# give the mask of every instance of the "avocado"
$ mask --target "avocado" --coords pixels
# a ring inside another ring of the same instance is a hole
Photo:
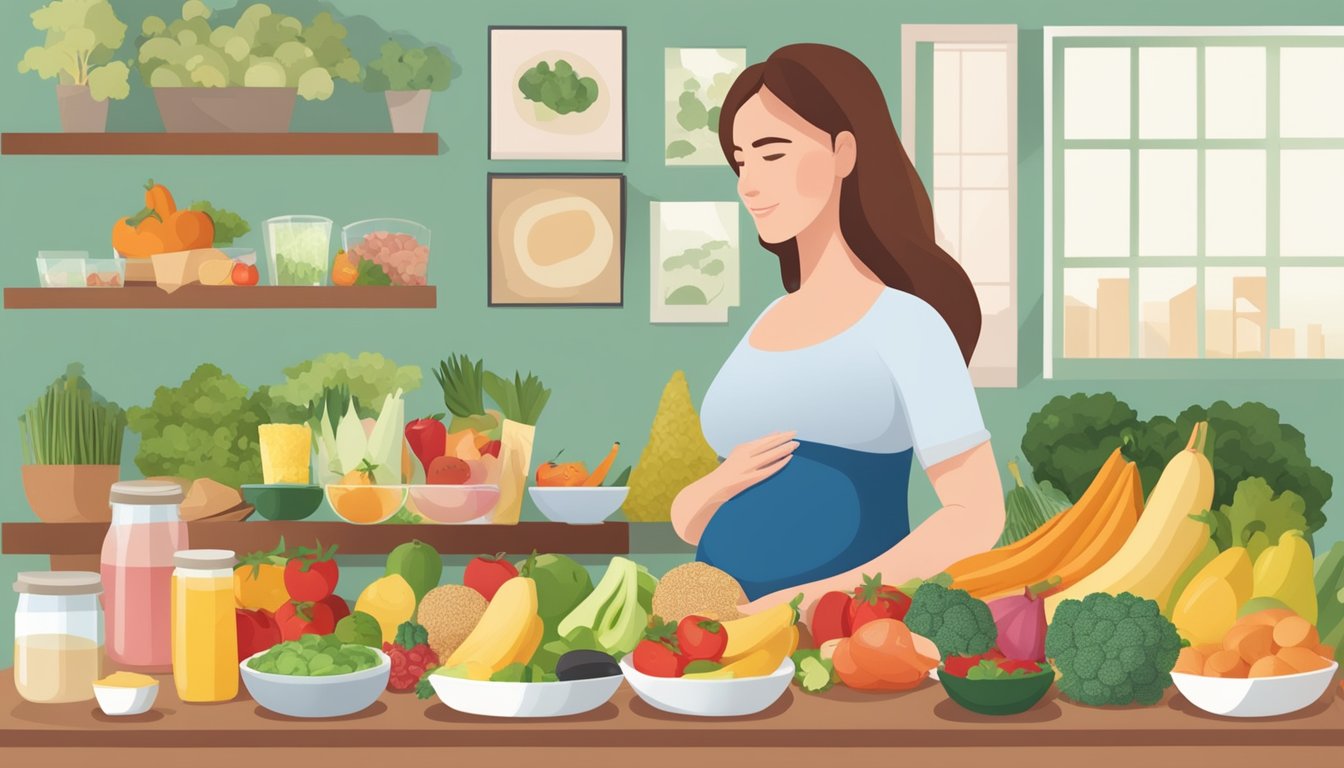
[[[555,673],[559,681],[566,681],[592,679],[622,675],[620,667],[613,657],[601,651],[589,650],[574,650],[566,653],[560,657],[556,664]]]

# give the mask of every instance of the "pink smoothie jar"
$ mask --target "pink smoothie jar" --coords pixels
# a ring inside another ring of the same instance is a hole
[[[102,601],[105,618],[105,647],[109,660],[118,666],[150,671],[168,671],[172,664],[171,631],[172,580],[175,552],[188,548],[187,525],[180,519],[179,508],[185,494],[179,485],[171,482],[144,480],[117,482],[111,489],[112,522],[103,544],[100,570],[103,587]]]

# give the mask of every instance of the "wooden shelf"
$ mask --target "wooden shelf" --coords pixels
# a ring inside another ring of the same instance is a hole
[[[156,287],[129,286],[120,288],[4,288],[4,308],[9,309],[360,309],[385,308],[430,309],[437,307],[437,292],[435,286],[359,286],[345,287],[323,286],[262,286],[242,287],[189,285],[169,294]]]
[[[282,536],[288,546],[338,545],[338,554],[359,555],[383,555],[414,538],[433,546],[442,555],[475,555],[500,552],[520,556],[536,551],[570,554],[629,554],[629,523],[607,522],[595,525],[571,525],[547,522],[523,522],[516,525],[385,525],[363,526],[341,522],[248,520],[241,522],[189,522],[188,537],[191,547],[228,549],[240,553],[273,548]],[[109,527],[104,523],[5,522],[0,528],[0,552],[6,555],[98,556]]]
[[[430,156],[439,154],[439,137],[437,133],[187,133],[8,133],[0,134],[0,155],[235,155],[300,156],[367,155],[380,156],[399,155]]]

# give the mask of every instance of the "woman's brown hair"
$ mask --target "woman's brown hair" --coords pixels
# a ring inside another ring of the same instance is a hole
[[[964,359],[969,362],[981,329],[981,311],[971,281],[960,265],[936,243],[930,200],[898,136],[879,83],[865,64],[845,50],[820,44],[794,44],[776,50],[768,59],[747,68],[728,91],[720,113],[718,137],[725,156],[736,172],[732,127],[737,110],[763,87],[810,124],[834,137],[847,130],[856,138],[857,154],[855,169],[842,181],[839,216],[842,235],[855,254],[884,284],[922,298],[940,314],[956,338]],[[784,288],[791,293],[800,287],[801,273],[796,239],[762,245],[779,257]]]

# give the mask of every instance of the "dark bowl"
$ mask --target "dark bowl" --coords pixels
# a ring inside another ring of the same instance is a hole
[[[243,497],[246,502],[256,507],[256,512],[268,520],[279,521],[301,520],[310,516],[316,511],[323,501],[323,490],[321,486],[308,484],[248,484],[241,487]]]
[[[1055,671],[1050,667],[1041,672],[1022,676],[997,679],[975,680],[953,676],[940,669],[939,680],[948,696],[961,707],[979,714],[997,716],[1018,714],[1029,710],[1045,696],[1055,680]]]

